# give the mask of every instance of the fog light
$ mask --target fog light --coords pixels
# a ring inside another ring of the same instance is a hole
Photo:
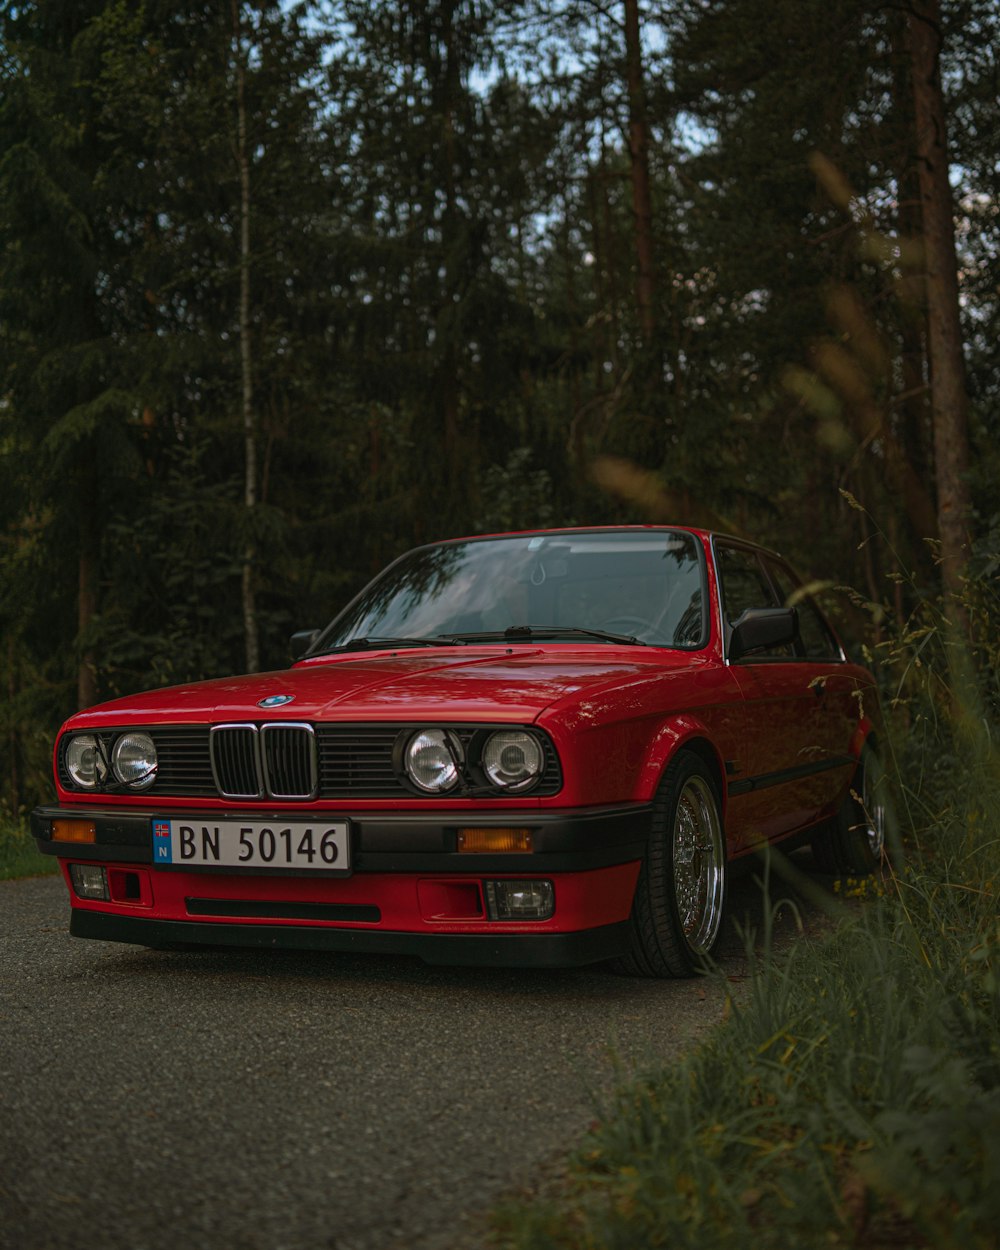
[[[79,898],[89,899],[110,900],[106,870],[103,866],[79,864],[70,864],[69,869],[74,890]]]
[[[546,920],[554,914],[555,904],[553,883],[548,880],[488,880],[483,883],[489,918],[493,920]]]
[[[532,830],[523,828],[494,827],[496,828],[462,828],[458,830],[457,841],[457,848],[460,853],[485,854],[510,853],[530,853],[533,849]]]
[[[61,818],[52,820],[52,840],[65,842],[86,843],[94,843],[96,839],[96,830],[94,822],[89,821]]]

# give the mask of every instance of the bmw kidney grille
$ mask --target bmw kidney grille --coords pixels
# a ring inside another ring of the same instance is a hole
[[[238,799],[258,799],[266,796],[277,799],[310,799],[316,796],[318,774],[315,735],[312,725],[296,723],[276,723],[259,726],[251,724],[227,724],[213,727],[210,734],[210,753],[213,775],[218,791],[223,797]]]

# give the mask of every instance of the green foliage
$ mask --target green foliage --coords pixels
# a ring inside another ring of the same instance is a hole
[[[483,475],[481,512],[475,528],[482,532],[502,532],[544,527],[555,523],[551,479],[545,470],[532,468],[532,450],[523,446],[511,452],[505,464],[490,466]]]
[[[324,623],[386,561],[419,541],[505,526],[646,520],[652,482],[665,520],[713,524],[773,543],[803,567],[880,601],[881,619],[849,606],[842,616],[847,635],[876,646],[914,627],[935,586],[933,459],[929,426],[907,71],[900,12],[856,3],[734,1],[640,6],[653,208],[655,342],[644,343],[636,301],[636,234],[622,5],[544,5],[532,0],[293,4],[240,0],[250,163],[250,327],[258,506],[245,508],[240,354],[240,195],[232,8],[164,0],[0,1],[0,637],[6,801],[16,811],[46,792],[45,748],[93,665],[97,698],[242,667],[241,561],[251,545],[262,665],[282,666],[291,630]],[[996,250],[994,5],[944,4],[960,254],[974,423],[974,576],[988,585],[998,532]],[[633,461],[640,476],[600,472],[608,457]],[[888,598],[878,591],[888,570],[904,579]]]
[[[41,855],[36,849],[34,841],[24,828],[0,815],[0,880],[9,880],[23,877],[55,874],[58,870],[58,863],[54,857]]]
[[[501,1212],[499,1244],[525,1250],[529,1247],[918,1245],[995,1247],[1000,1201],[992,1179],[994,1143],[1000,1130],[1000,935],[997,906],[1000,860],[996,778],[985,797],[992,813],[984,826],[979,800],[934,827],[935,857],[876,885],[877,897],[840,923],[831,940],[800,944],[781,958],[773,957],[765,932],[763,950],[752,959],[750,996],[733,1002],[729,1019],[706,1046],[680,1065],[622,1090],[575,1157],[561,1201]]]

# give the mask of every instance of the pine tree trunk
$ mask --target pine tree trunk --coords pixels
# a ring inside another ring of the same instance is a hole
[[[972,507],[966,474],[969,466],[968,402],[960,316],[953,202],[948,170],[948,145],[940,66],[943,38],[939,0],[914,0],[908,19],[912,63],[917,157],[922,220],[935,475],[945,627],[951,683],[951,710],[954,723],[965,746],[979,753],[994,750],[983,730],[983,708],[970,643],[972,630],[963,583],[969,555],[967,526]]]
[[[7,799],[9,812],[16,816],[21,806],[21,795],[18,763],[21,749],[19,727],[13,715],[13,711],[18,690],[17,673],[17,655],[15,638],[12,633],[8,638],[7,653],[7,693],[11,718],[8,735],[7,757],[8,771]]]
[[[968,406],[960,320],[952,195],[948,173],[948,148],[940,69],[942,37],[939,0],[916,0],[908,18],[913,84],[918,168],[925,256],[925,287],[931,379],[937,509],[943,587],[948,594],[959,594],[968,557],[967,519],[971,508],[966,476],[969,460],[968,433]]]
[[[256,424],[254,418],[251,345],[250,340],[250,189],[246,97],[246,72],[240,28],[239,0],[232,0],[233,41],[235,61],[237,108],[237,157],[239,169],[240,207],[239,269],[240,273],[239,314],[242,419],[245,451],[245,480],[244,501],[249,532],[244,550],[242,572],[242,598],[247,670],[253,672],[259,669],[259,643],[255,604],[254,581],[255,549],[252,528],[257,496],[256,486],[257,466]]]
[[[441,365],[436,390],[442,413],[447,470],[447,505],[452,508],[468,495],[470,477],[474,475],[470,461],[476,450],[469,431],[462,429],[460,398],[459,357],[453,328],[449,327],[446,341],[443,345]],[[454,110],[461,88],[458,56],[455,49],[454,17],[457,6],[449,1],[440,7],[441,39],[444,52],[443,79],[442,86],[445,211],[442,235],[445,255],[456,248],[462,227],[458,211],[456,182],[457,156]],[[450,283],[445,283],[445,300],[451,301],[454,292]]]
[[[97,611],[98,556],[97,489],[96,453],[91,446],[85,450],[80,476],[80,493],[77,512],[79,544],[78,565],[77,637],[81,639],[85,636]],[[79,708],[85,708],[97,703],[96,656],[92,648],[88,647],[81,651],[78,662],[77,702]]]
[[[656,324],[654,300],[655,287],[652,204],[649,167],[649,131],[644,88],[638,0],[624,0],[626,52],[626,80],[628,98],[630,163],[637,265],[636,298],[639,323],[647,351],[655,346]]]
[[[615,235],[612,208],[609,191],[611,179],[616,175],[609,169],[605,139],[602,131],[599,170],[601,201],[600,229],[596,237],[601,243],[594,263],[607,277],[607,298],[605,303],[608,313],[609,346],[613,383],[617,386],[620,382],[622,371],[619,316],[621,299],[618,281],[619,267],[615,253]]]

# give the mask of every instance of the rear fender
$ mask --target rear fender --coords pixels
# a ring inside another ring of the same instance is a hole
[[[850,754],[859,761],[864,745],[870,740],[879,740],[882,736],[883,727],[880,708],[875,690],[859,687],[856,691],[859,719],[851,739]]]

